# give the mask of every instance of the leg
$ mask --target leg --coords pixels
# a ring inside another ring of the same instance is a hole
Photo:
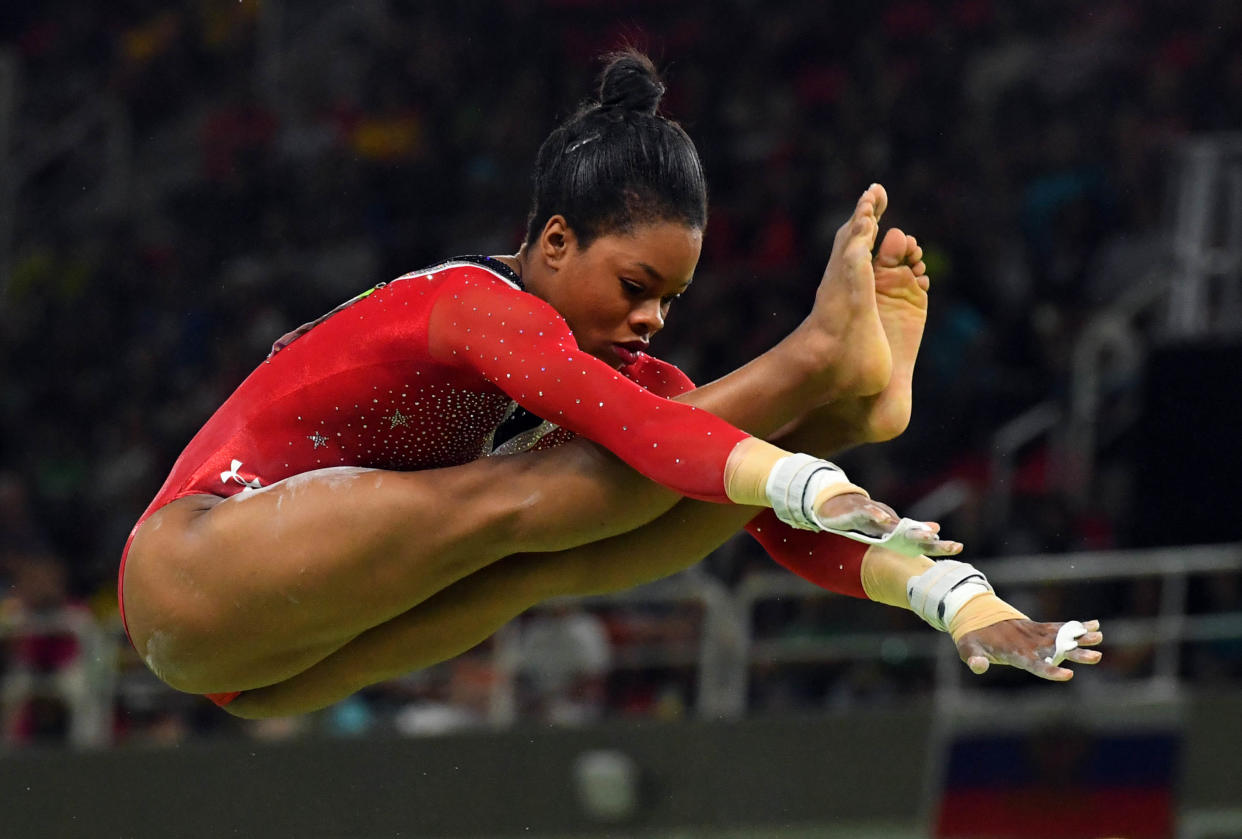
[[[540,601],[559,596],[582,596],[620,591],[682,571],[714,550],[757,513],[757,509],[684,500],[666,514],[640,529],[588,545],[555,553],[514,555],[503,559],[454,584],[396,618],[364,632],[321,661],[283,682],[244,693],[225,709],[240,717],[264,717],[306,713],[329,705],[365,687],[455,657],[487,639],[503,625]]]
[[[270,716],[306,712],[331,704],[366,686],[452,658],[485,640],[503,625],[538,602],[554,596],[586,595],[624,590],[683,570],[713,551],[748,521],[756,511],[683,500],[661,518],[635,531],[579,548],[552,554],[510,556],[462,580],[397,618],[367,631],[309,669],[284,682],[244,694],[227,709],[240,716]],[[891,348],[892,379],[878,395],[837,400],[813,411],[793,433],[826,458],[851,445],[896,437],[909,422],[913,369],[925,322],[928,283],[918,242],[899,231],[889,231],[879,249],[874,264],[878,313]]]
[[[125,580],[130,626],[136,645],[154,671],[175,687],[194,692],[248,690],[289,679],[371,628],[397,617],[451,584],[506,555],[522,551],[554,551],[590,542],[640,526],[671,507],[678,497],[638,476],[610,455],[582,441],[549,453],[486,460],[453,469],[408,474],[339,468],[304,475],[263,490],[225,500],[200,495],[173,503],[143,524],[131,547]],[[775,374],[796,350],[816,345],[848,372],[830,382],[836,394],[875,388],[877,375],[870,358],[888,353],[877,312],[868,255],[886,196],[875,186],[860,199],[853,218],[839,233],[813,313],[792,340],[718,383],[686,395],[685,399],[759,433],[778,426],[809,403],[802,380]],[[886,353],[868,350],[876,336]],[[789,384],[775,394],[771,388],[777,379]]]
[[[676,496],[642,479],[614,458],[583,440],[553,451],[481,460],[461,467],[405,473],[343,467],[316,471],[225,500],[201,494],[169,503],[144,523],[131,546],[124,581],[129,627],[137,649],[157,675],[176,688],[200,693],[248,689],[292,676],[365,630],[399,615],[464,576],[512,552],[558,550],[635,528],[673,504]]]
[[[830,452],[840,451],[858,444],[890,440],[904,432],[911,418],[913,374],[926,320],[930,282],[922,259],[923,253],[915,238],[892,228],[883,239],[873,262],[876,302],[891,354],[892,374],[888,384],[877,394],[835,400],[814,409],[786,427],[775,439],[788,449],[809,452],[828,457]]]

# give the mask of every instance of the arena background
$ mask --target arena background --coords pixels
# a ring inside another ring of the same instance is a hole
[[[1242,349],[1242,6],[1230,0],[1190,2],[640,2],[91,2],[50,0],[0,9],[0,704],[0,836],[57,836],[1214,837],[1242,837],[1242,517],[1239,373]],[[948,643],[907,614],[815,593],[739,538],[680,578],[623,597],[543,607],[471,654],[304,718],[243,725],[202,700],[162,689],[121,640],[115,613],[115,568],[125,536],[189,437],[283,332],[381,280],[462,252],[513,252],[524,226],[531,161],[542,136],[591,92],[600,53],[628,42],[650,51],[670,85],[664,107],[698,142],[710,183],[711,217],[698,279],[659,339],[658,352],[706,382],[767,349],[807,310],[835,229],[868,182],[889,187],[891,223],[919,236],[934,283],[911,428],[898,442],[853,451],[841,461],[859,481],[903,511],[940,519],[1013,602],[1039,618],[1101,617],[1108,633],[1105,662],[1063,686],[999,671],[967,680]]]

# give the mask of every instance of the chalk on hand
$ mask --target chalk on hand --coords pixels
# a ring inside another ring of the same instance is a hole
[[[1087,633],[1084,625],[1080,621],[1073,620],[1063,624],[1056,637],[1054,656],[1045,658],[1046,664],[1059,665],[1065,658],[1068,652],[1078,647],[1077,639]]]

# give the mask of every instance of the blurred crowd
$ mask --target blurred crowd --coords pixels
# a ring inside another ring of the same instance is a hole
[[[1085,506],[1062,497],[1039,446],[1018,463],[1015,523],[998,534],[984,519],[989,434],[1029,407],[1065,395],[1072,341],[1088,320],[1157,261],[1166,245],[1167,155],[1188,135],[1242,128],[1242,7],[1231,0],[1178,3],[884,0],[874,4],[637,2],[625,9],[597,0],[462,3],[116,2],[48,1],[0,10],[0,42],[15,95],[0,137],[17,209],[0,288],[0,621],[28,614],[115,616],[115,569],[125,537],[189,437],[283,333],[375,283],[459,253],[513,253],[524,230],[530,167],[543,136],[591,92],[600,54],[627,41],[650,51],[670,87],[663,106],[697,141],[708,177],[712,212],[695,290],[677,304],[656,351],[705,382],[743,363],[782,338],[808,308],[837,228],[861,189],[874,180],[890,188],[889,222],[919,236],[934,284],[931,315],[918,369],[914,423],[899,442],[852,452],[843,461],[874,493],[901,508],[953,478],[969,489],[952,531],[980,557],[1123,546],[1127,474]],[[531,667],[517,701],[525,715],[581,723],[608,714],[679,715],[695,701],[685,665],[614,668],[629,647],[693,643],[696,615],[571,609],[529,618],[520,626]],[[486,714],[490,680],[485,658],[470,657],[337,706],[330,723],[342,731],[365,730],[381,710],[413,731],[456,725]],[[762,673],[751,701],[758,710],[819,707],[922,690],[931,674],[897,665]],[[163,693],[128,658],[120,675],[118,730],[155,740],[232,723],[200,700]],[[903,626],[904,614],[817,604],[769,609],[758,631],[790,636],[839,632],[847,620]],[[7,639],[0,674],[72,672],[73,638],[51,631],[39,643]],[[54,704],[30,702],[5,712],[11,738],[64,737],[68,724]],[[757,548],[737,541],[705,563],[728,586],[772,566]],[[1242,655],[1227,645],[1186,665],[1205,678],[1242,679]],[[1195,595],[1214,609],[1242,610],[1238,580],[1226,577]],[[1111,595],[1117,613],[1143,614],[1155,594],[1129,590]],[[1141,649],[1120,666],[1139,672],[1151,662]]]

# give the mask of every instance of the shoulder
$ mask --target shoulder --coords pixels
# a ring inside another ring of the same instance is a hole
[[[673,364],[644,353],[638,361],[621,369],[622,374],[654,394],[666,398],[677,396],[694,389],[696,385],[686,374]]]
[[[500,262],[478,258],[451,259],[433,266],[404,274],[396,278],[393,283],[409,281],[413,284],[429,283],[439,288],[459,288],[478,287],[503,293],[521,293],[523,290],[517,277]]]

